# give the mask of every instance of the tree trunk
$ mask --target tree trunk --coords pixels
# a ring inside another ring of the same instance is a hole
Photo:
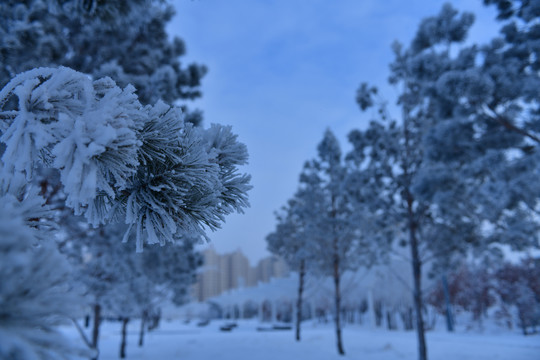
[[[423,304],[421,282],[421,271],[422,264],[419,253],[419,246],[417,237],[418,223],[417,215],[413,205],[415,200],[411,191],[411,181],[414,175],[409,172],[415,168],[412,164],[415,159],[412,153],[411,138],[410,126],[415,126],[410,123],[409,113],[411,109],[405,108],[403,110],[404,115],[403,119],[404,141],[405,153],[402,162],[403,177],[405,182],[403,191],[407,205],[407,219],[409,230],[409,238],[411,253],[411,259],[413,274],[413,300],[416,317],[416,329],[418,341],[419,360],[427,360],[427,353],[424,324],[422,311],[423,309]]]
[[[340,267],[339,244],[339,240],[337,235],[337,231],[335,223],[333,225],[333,232],[334,238],[332,243],[333,249],[333,274],[335,289],[335,323],[336,331],[337,347],[339,355],[345,355],[345,354],[342,342],[341,319],[340,320],[341,312],[341,303],[340,280]],[[332,210],[330,215],[331,219],[336,220],[336,200],[334,195],[332,193],[331,202]]]
[[[400,313],[404,326],[405,330],[407,331],[412,330],[414,329],[413,320],[413,313],[411,308],[407,306],[406,308],[401,310]]]
[[[335,251],[334,256],[334,273],[335,297],[335,322],[337,343],[337,347],[339,355],[345,355],[345,354],[342,342],[342,336],[340,316],[341,312],[340,310],[341,306],[340,281],[339,260],[339,256],[337,253],[337,239],[334,242]]]
[[[409,219],[409,229],[411,253],[414,285],[413,295],[416,318],[416,327],[418,342],[419,360],[427,360],[427,351],[425,337],[425,333],[423,315],[422,311],[423,307],[422,291],[421,286],[421,266],[422,266],[419,254],[418,244],[418,240],[416,236],[417,224],[414,218],[412,204],[413,202],[411,194],[407,194],[408,211]]]
[[[127,325],[129,321],[129,318],[127,317],[123,318],[122,319],[122,336],[120,348],[120,358],[122,358],[122,359],[126,357],[126,351],[125,353],[126,345],[126,341]]]
[[[149,322],[148,330],[149,332],[159,327],[161,316],[161,309],[159,308],[158,307],[153,315],[148,317],[147,319]]]
[[[390,330],[396,330],[397,328],[397,326],[395,320],[395,311],[387,310],[386,311],[387,325],[387,329]]]
[[[299,273],[299,281],[298,294],[296,314],[296,341],[300,341],[301,337],[300,336],[300,330],[302,318],[302,300],[304,283],[305,271],[305,260],[301,260],[300,264]]]
[[[442,275],[442,279],[441,280],[445,299],[446,311],[446,315],[447,329],[450,333],[454,331],[454,321],[452,311],[448,286],[446,275]]]
[[[99,328],[101,323],[101,307],[99,304],[95,304],[94,307],[94,319],[92,335],[92,347],[96,350],[98,350]],[[93,359],[93,360],[97,360],[98,359],[98,355],[96,355]],[[98,354],[98,352],[95,353]]]
[[[141,347],[143,346],[144,340],[145,327],[146,323],[147,316],[147,312],[146,310],[142,312],[140,330],[139,335],[139,339],[138,346]]]

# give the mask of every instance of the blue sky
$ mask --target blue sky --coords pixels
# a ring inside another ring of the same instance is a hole
[[[395,40],[408,44],[413,37],[421,18],[437,14],[445,1],[430,0],[175,0],[177,14],[169,26],[169,32],[184,39],[187,49],[184,62],[198,62],[208,66],[209,72],[203,80],[203,98],[192,104],[204,111],[206,125],[213,123],[232,125],[233,130],[248,147],[251,162],[242,169],[252,175],[251,207],[242,215],[230,215],[221,230],[209,235],[218,253],[240,249],[254,262],[267,255],[265,237],[275,226],[274,213],[293,195],[298,183],[298,175],[304,162],[316,155],[316,147],[326,128],[331,128],[342,141],[342,147],[347,150],[346,135],[351,129],[364,127],[374,114],[360,112],[353,98],[360,82],[367,81],[378,86],[386,99],[392,102],[397,92],[387,84],[388,66],[392,59],[391,43]],[[475,12],[476,21],[469,39],[476,42],[492,38],[497,32],[494,9],[483,7],[481,0],[451,1],[455,9]]]

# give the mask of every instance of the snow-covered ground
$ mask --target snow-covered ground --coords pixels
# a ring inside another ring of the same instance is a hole
[[[229,332],[223,332],[219,329],[227,320],[215,320],[205,327],[197,327],[196,321],[186,324],[179,320],[163,321],[159,329],[146,335],[144,348],[137,347],[139,322],[135,321],[129,322],[127,349],[127,359],[167,360],[172,359],[192,360],[223,359],[275,360],[302,359],[316,360],[349,359],[376,360],[417,359],[415,332],[378,330],[354,325],[349,325],[344,328],[344,341],[346,356],[340,357],[336,352],[335,339],[332,325],[309,322],[304,323],[301,343],[296,343],[293,330],[262,332],[256,330],[261,324],[257,321],[244,320],[238,322],[238,327]],[[453,334],[437,330],[427,334],[429,358],[435,360],[494,360],[498,359],[521,360],[540,360],[540,335],[524,336],[517,331],[492,331],[488,333],[482,333],[475,331],[459,331]],[[120,323],[104,323],[100,340],[101,360],[119,359]],[[76,337],[77,334],[69,332],[69,337]]]

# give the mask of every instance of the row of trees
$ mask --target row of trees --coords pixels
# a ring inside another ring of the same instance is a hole
[[[103,317],[119,319],[122,324],[122,334],[120,348],[120,358],[126,357],[126,330],[129,320],[133,318],[140,318],[139,346],[143,346],[145,331],[157,326],[160,319],[160,306],[166,299],[176,305],[180,305],[189,300],[188,289],[194,281],[197,267],[202,264],[202,256],[194,251],[194,239],[186,238],[168,245],[164,249],[158,246],[147,246],[142,253],[136,253],[131,244],[122,242],[127,226],[123,224],[113,224],[95,229],[89,228],[79,219],[78,234],[73,234],[72,241],[60,243],[60,251],[67,256],[74,272],[74,282],[81,283],[85,302],[92,310],[93,327],[91,339],[86,340],[92,348],[98,349],[100,330]],[[86,317],[88,323],[90,315]]]
[[[247,161],[247,150],[230,128],[218,125],[203,128],[200,111],[188,111],[182,102],[200,96],[200,80],[207,68],[196,64],[182,66],[179,57],[186,51],[181,39],[168,39],[164,28],[173,15],[172,7],[163,1],[141,0],[126,2],[109,2],[73,0],[3,1],[0,5],[0,146],[0,204],[0,273],[3,279],[0,289],[0,357],[14,359],[67,359],[73,354],[97,357],[99,326],[103,316],[122,318],[123,335],[130,317],[142,317],[140,344],[147,321],[156,308],[156,301],[166,298],[181,304],[201,259],[192,246],[206,238],[206,231],[218,229],[226,215],[248,206],[249,176],[240,173],[238,167]],[[57,325],[71,319],[79,328],[78,319],[92,306],[94,323],[92,340],[85,340],[93,351],[66,343],[55,329]],[[125,357],[125,335],[121,347],[121,355]]]
[[[484,264],[464,263],[454,270],[448,273],[448,292],[451,299],[453,312],[466,312],[472,315],[472,321],[481,324],[484,319],[491,315],[502,325],[512,328],[516,326],[520,328],[524,335],[535,332],[540,323],[540,258],[523,258],[519,263],[511,263],[507,262],[488,265]],[[439,312],[444,313],[446,309],[444,291],[440,282],[427,296],[427,303],[435,307]]]
[[[385,223],[384,214],[368,206],[367,198],[376,197],[374,189],[363,186],[363,181],[371,181],[363,173],[350,171],[349,161],[345,162],[337,139],[331,131],[327,130],[318,148],[318,157],[306,163],[300,177],[300,186],[298,192],[277,215],[278,224],[275,231],[267,236],[268,248],[271,252],[283,257],[292,269],[299,272],[299,284],[296,322],[296,339],[300,341],[300,324],[305,273],[309,272],[318,275],[328,275],[333,278],[335,295],[334,308],[337,345],[339,354],[345,354],[341,333],[341,280],[345,271],[357,269],[361,266],[369,266],[385,256],[385,251],[390,246],[391,234],[394,230],[389,227],[378,233],[376,225]]]
[[[438,15],[424,19],[408,48],[396,42],[393,47],[395,58],[391,65],[390,81],[399,91],[398,106],[402,114],[395,120],[383,99],[379,97],[377,88],[364,83],[359,87],[356,100],[362,110],[374,107],[377,114],[366,129],[352,131],[348,136],[353,149],[343,158],[336,138],[328,130],[318,148],[318,158],[306,163],[300,179],[299,190],[279,215],[276,231],[268,237],[269,250],[285,257],[292,266],[301,269],[307,266],[332,275],[335,280],[335,312],[338,352],[344,354],[340,332],[340,274],[348,268],[384,260],[394,247],[392,243],[408,245],[413,276],[413,295],[420,360],[427,359],[423,312],[425,304],[422,282],[425,265],[430,263],[432,273],[445,274],[463,255],[500,261],[503,256],[501,244],[515,251],[539,247],[538,222],[540,119],[540,41],[540,9],[535,1],[485,0],[485,4],[496,4],[503,25],[500,36],[483,45],[463,45],[474,19],[473,13],[460,13],[447,3]]]

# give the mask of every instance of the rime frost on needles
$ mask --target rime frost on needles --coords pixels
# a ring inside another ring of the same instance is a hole
[[[73,208],[78,215],[100,192],[114,198],[115,192],[126,187],[127,180],[136,172],[138,143],[136,129],[141,124],[140,105],[132,87],[121,90],[109,79],[103,79],[93,82],[86,76],[67,68],[52,69],[48,68],[39,68],[22,74],[14,78],[0,93],[0,102],[4,103],[12,96],[18,97],[18,110],[13,112],[13,118],[2,124],[3,135],[0,139],[7,146],[2,158],[5,168],[2,175],[6,186],[13,187],[11,175],[15,172],[23,172],[27,181],[32,179],[35,165],[51,165],[60,170],[61,180],[67,194],[67,205]],[[14,188],[19,188],[22,184],[16,184]]]
[[[114,221],[124,221],[130,226],[125,238],[135,232],[137,250],[142,250],[143,242],[164,244],[187,233],[205,237],[205,229],[218,229],[225,215],[248,206],[247,195],[250,177],[239,173],[237,166],[247,162],[247,149],[228,128],[215,125],[206,130],[184,123],[181,112],[161,102],[154,105],[141,106],[132,86],[121,89],[109,78],[94,80],[67,67],[34,69],[18,75],[0,92],[0,121],[1,141],[6,146],[2,159],[1,185],[3,193],[20,194],[32,176],[37,165],[58,169],[67,199],[65,203],[79,214],[84,214],[90,223],[96,225]]]

